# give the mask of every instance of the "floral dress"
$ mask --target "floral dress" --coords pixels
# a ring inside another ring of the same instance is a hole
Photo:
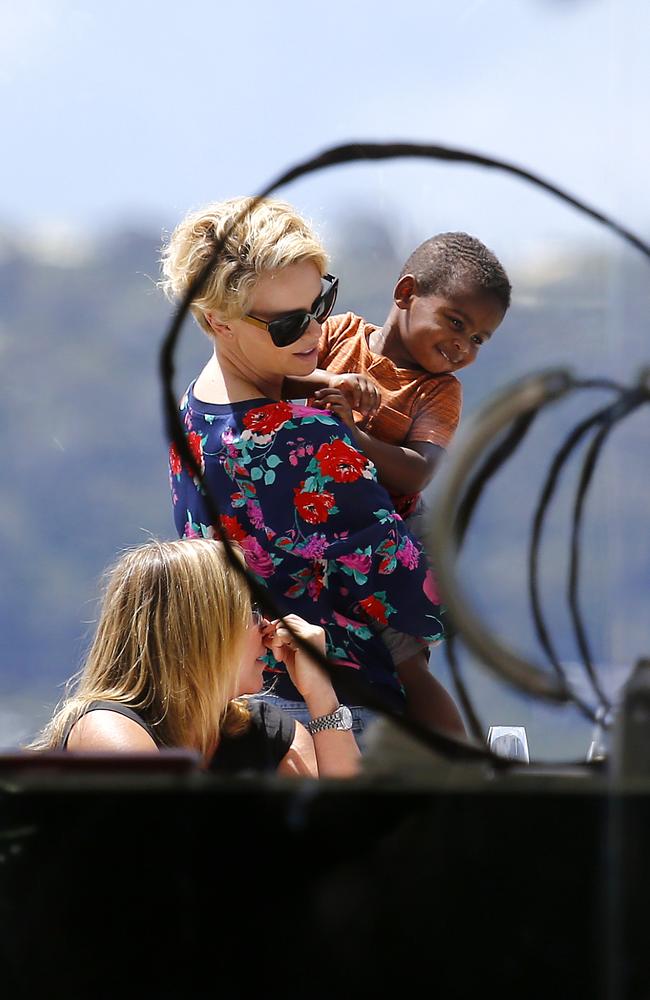
[[[328,412],[284,401],[260,399],[224,404],[204,403],[194,396],[192,384],[180,404],[189,447],[204,473],[206,484],[220,511],[224,530],[241,545],[250,573],[268,590],[283,614],[292,612],[325,628],[328,655],[340,666],[359,672],[392,707],[403,708],[403,692],[388,651],[375,628],[384,625],[434,642],[444,638],[444,617],[434,581],[419,542],[409,534],[384,488],[378,483],[374,464],[350,442],[344,423]],[[170,481],[176,528],[180,537],[219,537],[207,511],[204,490],[183,465],[173,444],[170,450]],[[282,666],[268,653],[267,674],[276,676],[274,693],[289,700],[302,700]],[[334,681],[339,697],[345,697],[345,669],[337,670]]]

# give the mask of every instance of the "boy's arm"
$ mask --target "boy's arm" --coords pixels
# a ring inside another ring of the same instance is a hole
[[[381,403],[381,393],[376,383],[364,374],[353,372],[339,374],[316,368],[309,376],[290,376],[283,379],[282,393],[283,399],[293,399],[310,397],[322,390],[336,390],[341,393],[351,408],[365,417],[369,417],[377,411]]]
[[[467,733],[462,716],[452,697],[444,687],[428,670],[428,652],[415,655],[407,660],[397,664],[396,668],[406,696],[406,716],[434,730],[442,731],[462,740],[467,739]]]
[[[378,439],[361,429],[358,425],[353,425],[352,430],[354,442],[371,460],[375,464],[380,482],[393,494],[412,494],[421,492],[431,480],[440,459],[445,453],[444,449],[437,445],[427,442],[411,442],[409,447],[389,444]]]
[[[282,395],[283,399],[299,399],[311,396],[316,390],[330,387],[330,381],[332,374],[325,370],[316,368],[310,375],[304,376],[288,376],[284,378],[282,388]]]
[[[351,430],[354,442],[371,460],[376,467],[380,481],[389,492],[396,494],[407,494],[418,493],[429,484],[440,458],[445,454],[443,447],[424,441],[413,441],[407,446],[389,444],[380,440],[362,429],[354,420],[352,409],[342,393],[334,388],[317,393],[318,402],[336,414]]]

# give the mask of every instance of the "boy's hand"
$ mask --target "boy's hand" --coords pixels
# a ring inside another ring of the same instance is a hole
[[[340,389],[330,388],[320,390],[315,394],[318,398],[315,404],[320,408],[327,409],[331,411],[343,421],[350,429],[354,429],[356,425],[353,414],[352,408]]]
[[[314,400],[320,404],[332,390],[338,390],[347,402],[350,408],[363,416],[367,418],[377,412],[381,403],[381,393],[375,382],[365,375],[358,373],[343,373],[330,376],[330,383],[328,388],[317,390],[314,394]]]

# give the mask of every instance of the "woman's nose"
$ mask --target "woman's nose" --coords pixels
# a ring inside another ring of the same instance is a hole
[[[312,318],[309,323],[298,343],[304,350],[311,349],[318,344],[320,340],[322,329],[321,325],[315,320]]]

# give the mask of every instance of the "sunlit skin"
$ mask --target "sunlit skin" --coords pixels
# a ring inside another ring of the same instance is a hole
[[[369,339],[370,350],[388,357],[400,368],[419,369],[435,374],[454,373],[473,363],[477,358],[480,348],[488,342],[505,315],[503,306],[495,294],[489,291],[459,289],[456,293],[446,296],[433,294],[424,296],[416,294],[414,277],[406,274],[396,285],[393,306],[383,327],[373,332]]]
[[[241,648],[239,674],[233,685],[231,697],[258,693],[262,686],[263,654],[270,649],[278,661],[284,662],[293,681],[302,695],[312,719],[331,713],[338,707],[339,702],[328,674],[296,643],[295,636],[299,636],[322,656],[325,652],[325,633],[321,627],[310,623],[291,613],[283,619],[256,621],[252,615]],[[357,773],[359,765],[359,752],[353,733],[327,730],[318,733],[312,738],[303,726],[297,722],[293,742],[278,766],[278,773],[291,776],[351,776]],[[67,744],[67,750],[87,752],[159,753],[158,748],[152,737],[135,721],[109,710],[95,710],[85,715],[73,725]],[[205,757],[205,766],[219,746],[218,735]]]
[[[233,696],[259,693],[263,686],[263,670],[265,665],[262,658],[268,650],[263,640],[264,636],[269,629],[270,623],[267,619],[263,619],[261,625],[254,621],[250,622],[244,642],[237,688]]]
[[[312,319],[301,339],[286,347],[276,347],[268,333],[243,319],[221,322],[216,314],[207,312],[206,316],[214,335],[214,354],[195,383],[194,392],[202,401],[218,403],[250,399],[262,396],[274,399],[282,399],[282,386],[285,376],[308,376],[316,367],[318,359],[318,344],[321,333],[321,326]],[[321,289],[321,273],[312,261],[304,261],[261,276],[246,310],[260,320],[271,321],[299,309],[310,310]]]
[[[243,644],[239,675],[233,696],[259,693],[263,685],[264,656],[270,649],[278,661],[284,662],[291,676],[307,702],[314,698],[319,699],[319,714],[325,714],[337,707],[338,702],[329,678],[297,644],[284,623],[288,620],[296,632],[323,655],[325,654],[325,636],[322,627],[310,623],[293,614],[289,614],[283,619],[272,620],[265,618],[259,623],[251,619]]]

